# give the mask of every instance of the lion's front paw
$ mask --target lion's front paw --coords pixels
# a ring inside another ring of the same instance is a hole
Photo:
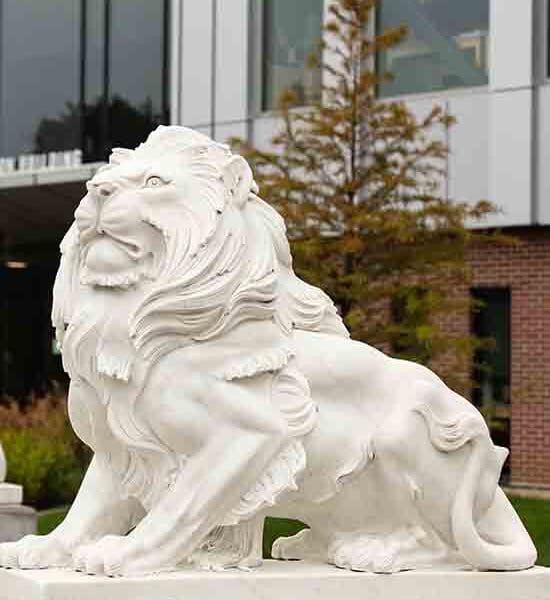
[[[132,545],[127,536],[108,535],[95,542],[90,543],[79,546],[73,553],[73,567],[79,571],[90,574],[122,575],[123,565],[132,555]]]
[[[122,536],[110,535],[102,538],[96,542],[83,545],[77,548],[73,554],[73,566],[76,570],[90,574],[102,574],[112,577],[123,576],[146,575],[175,569],[172,564],[163,564],[161,557],[161,551],[157,552],[153,549],[146,549],[134,542],[130,536]]]
[[[5,543],[0,544],[0,566],[11,568],[32,569],[55,567],[64,567],[71,564],[71,556],[59,539],[51,535],[38,536],[36,535],[27,535],[18,541]]]

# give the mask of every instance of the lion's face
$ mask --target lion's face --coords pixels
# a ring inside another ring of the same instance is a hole
[[[275,211],[270,213],[255,195],[257,191],[250,167],[242,157],[233,155],[228,147],[184,127],[159,127],[137,149],[114,149],[109,162],[88,183],[88,192],[75,213],[75,220],[61,244],[62,258],[55,285],[52,319],[61,336],[67,323],[71,323],[81,301],[87,302],[97,290],[105,300],[111,298],[99,288],[128,289],[133,302],[128,321],[129,333],[134,345],[147,356],[155,356],[174,343],[202,341],[221,334],[246,319],[269,320],[274,316],[278,273],[277,256],[285,251],[284,227]],[[288,249],[284,264],[291,265]]]
[[[177,210],[178,201],[185,195],[186,184],[184,171],[165,159],[161,163],[149,160],[145,162],[137,159],[130,159],[119,164],[103,167],[87,184],[88,193],[84,197],[75,213],[75,219],[79,234],[82,264],[82,283],[113,287],[126,287],[145,279],[153,279],[162,257],[164,245],[162,232],[151,222],[150,215],[160,211]]]

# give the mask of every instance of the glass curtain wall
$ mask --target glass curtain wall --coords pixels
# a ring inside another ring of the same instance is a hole
[[[168,0],[0,0],[0,157],[14,157],[26,153],[78,149],[83,151],[85,161],[105,160],[112,146],[136,146],[157,124],[168,122]]]
[[[264,0],[263,5],[262,100],[262,110],[271,110],[277,108],[281,95],[288,90],[295,92],[297,105],[306,105],[318,99],[320,93],[321,77],[320,68],[308,68],[308,58],[317,48],[320,40],[322,27],[324,0]]]
[[[392,73],[394,80],[382,85],[379,92],[383,97],[435,91],[459,87],[481,86],[488,84],[489,8],[489,0],[381,0],[377,13],[377,31],[405,24],[408,29],[408,35],[402,43],[381,54],[378,61],[378,70]]]
[[[80,29],[79,18],[80,8],[79,3],[72,0],[0,0],[0,157],[12,156],[37,151],[43,143],[42,139],[45,134],[56,150],[80,148],[80,126],[77,113],[79,102],[79,41]],[[73,115],[73,121],[70,127],[59,125],[58,120],[61,115]]]

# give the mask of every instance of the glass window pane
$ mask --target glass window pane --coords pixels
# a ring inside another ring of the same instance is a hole
[[[24,153],[80,148],[79,90],[80,54],[80,3],[73,0],[3,0],[0,24],[0,156],[12,156]]]
[[[490,342],[489,346],[478,351],[475,358],[476,367],[475,374],[476,389],[474,393],[474,398],[480,407],[488,403],[509,403],[510,367],[510,294],[508,289],[497,289],[477,289],[472,292],[472,296],[479,304],[473,315],[473,326],[474,334],[480,338]]]
[[[105,0],[86,0],[85,35],[85,103],[88,105],[96,104],[101,101],[103,95],[104,73],[105,37],[105,19],[106,11]]]
[[[264,0],[263,27],[263,79],[262,110],[268,110],[276,108],[281,95],[284,91],[291,89],[296,93],[298,100],[297,104],[305,105],[318,98],[320,91],[320,70],[307,68],[307,60],[309,55],[316,50],[321,34],[324,0]]]
[[[483,341],[484,346],[475,352],[473,371],[473,402],[480,410],[488,423],[494,443],[503,446],[510,447],[510,413],[509,409],[511,376],[511,297],[509,288],[477,288],[472,290],[472,297],[475,303],[472,318],[473,333]],[[508,463],[503,470],[504,476],[508,470]]]
[[[105,63],[106,45],[106,35],[107,5],[105,0],[87,0],[84,28],[84,88],[83,93],[84,108],[82,148],[85,161],[96,161],[105,159],[109,152],[108,133],[108,108],[105,102],[104,90],[108,69]]]
[[[489,15],[489,0],[381,0],[378,11],[378,31],[404,24],[408,27],[408,35],[402,43],[383,53],[379,58],[379,70],[393,73],[394,80],[381,86],[380,92],[383,97],[409,93],[419,93],[458,87],[486,85],[488,81]]]
[[[110,112],[109,118],[110,130],[110,141],[113,146],[134,147],[144,139],[151,130],[164,121],[163,109],[166,90],[164,90],[164,31],[166,2],[162,0],[111,0],[110,29],[110,54],[109,77]]]

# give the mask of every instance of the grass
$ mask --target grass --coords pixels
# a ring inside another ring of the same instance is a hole
[[[539,554],[537,564],[550,567],[550,500],[519,498],[510,498],[513,504],[533,539]],[[267,518],[264,533],[264,556],[269,557],[272,543],[277,537],[293,535],[305,526],[300,522],[283,519]],[[42,512],[38,521],[38,534],[45,534],[49,532],[62,521],[67,509],[63,507]]]
[[[39,535],[44,535],[52,531],[63,519],[69,507],[59,507],[39,512],[37,531]]]
[[[550,567],[550,500],[537,499],[513,497],[511,501],[531,536],[538,551],[538,557],[537,564]]]

